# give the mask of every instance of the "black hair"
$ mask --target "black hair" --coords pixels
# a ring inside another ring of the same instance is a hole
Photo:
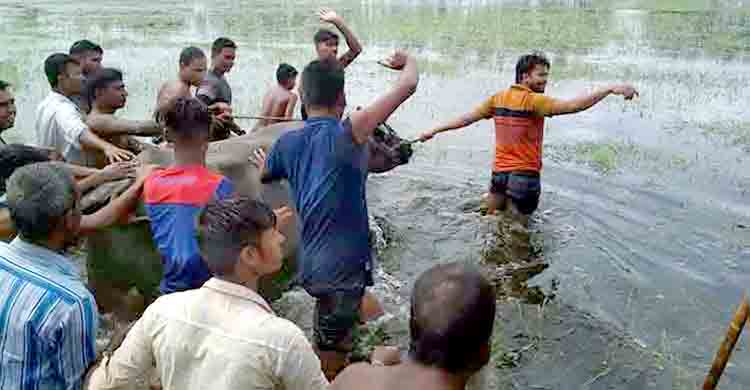
[[[338,42],[339,38],[337,34],[327,29],[319,29],[314,36],[313,40],[316,45],[326,41],[333,40],[337,42]]]
[[[486,362],[482,355],[483,346],[489,346],[492,335],[496,306],[494,287],[471,265],[459,263],[449,263],[434,267],[422,274],[415,283],[411,301],[410,335],[410,356],[422,364],[439,368],[458,374],[479,370]]]
[[[298,75],[298,71],[292,66],[285,63],[283,63],[278,66],[276,73],[276,78],[279,83],[283,83],[289,80],[294,78]]]
[[[113,82],[123,82],[123,77],[122,72],[113,68],[103,68],[95,73],[91,78],[87,79],[85,89],[85,96],[89,101],[89,107],[93,107],[93,102],[95,99],[97,90],[109,87]]]
[[[516,83],[521,83],[523,75],[528,73],[532,71],[536,65],[542,65],[547,67],[547,68],[551,67],[549,61],[544,54],[539,52],[528,54],[520,57],[516,65]]]
[[[44,65],[44,70],[51,87],[54,88],[58,86],[58,76],[66,71],[67,64],[78,64],[78,61],[67,54],[61,53],[55,53],[46,58]]]
[[[338,61],[334,59],[323,60],[315,60],[305,67],[302,77],[303,91],[303,95],[302,99],[305,105],[310,106],[327,107],[331,107],[335,105],[340,93],[344,90],[345,74]]]
[[[221,275],[231,273],[243,248],[249,245],[258,246],[263,232],[276,226],[276,217],[272,209],[263,202],[245,197],[233,197],[228,199],[218,200],[213,200],[207,204],[201,213],[198,220],[198,241],[202,257],[214,274]]]
[[[0,192],[4,193],[6,190],[6,182],[15,170],[23,166],[35,163],[50,161],[50,151],[20,144],[0,145]]]
[[[236,49],[237,47],[236,43],[232,40],[228,38],[224,37],[220,37],[215,40],[212,45],[211,52],[211,56],[214,57],[220,53],[225,48],[229,48]]]
[[[0,80],[0,91],[6,91],[11,85],[11,84],[3,80]]]
[[[103,55],[103,50],[101,46],[89,40],[84,39],[77,41],[70,47],[69,54],[72,56],[84,55],[86,53],[92,51],[96,52]]]
[[[181,97],[177,99],[166,113],[166,124],[175,135],[179,137],[183,137],[192,138],[193,136],[209,134],[211,121],[211,115],[206,105],[198,99]]]
[[[194,47],[186,47],[181,51],[179,59],[179,63],[184,66],[190,65],[195,59],[206,58],[205,54],[200,48]]]

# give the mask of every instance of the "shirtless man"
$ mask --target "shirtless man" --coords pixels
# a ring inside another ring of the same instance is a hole
[[[275,123],[280,122],[280,120],[270,118],[284,118],[291,119],[297,102],[297,95],[292,91],[296,84],[297,70],[289,64],[281,63],[277,69],[276,74],[277,84],[272,87],[264,96],[261,116],[269,119],[259,119],[253,130]]]
[[[415,283],[411,301],[410,339],[408,359],[401,364],[386,367],[373,356],[373,365],[362,363],[353,365],[344,370],[331,385],[331,390],[419,390],[423,389],[438,390],[464,390],[470,378],[489,362],[496,307],[494,288],[481,273],[469,265],[458,263],[450,263],[436,266],[422,274]]]
[[[322,22],[334,24],[333,25],[343,34],[349,49],[343,56],[337,57],[338,52],[339,38],[337,34],[327,29],[321,28],[314,36],[314,42],[318,60],[322,61],[326,61],[330,59],[336,59],[343,70],[362,53],[362,47],[356,37],[343,20],[335,11],[327,9],[320,9],[317,14]],[[301,105],[301,114],[303,119],[307,119],[307,112],[303,101]],[[300,82],[299,91],[299,95],[303,96],[302,86]]]
[[[182,50],[179,60],[179,66],[178,79],[166,82],[162,86],[159,91],[157,99],[157,105],[155,111],[155,119],[162,127],[164,131],[163,137],[169,142],[169,131],[165,126],[165,115],[179,98],[192,98],[191,87],[199,87],[204,78],[207,67],[207,60],[206,56],[202,50],[196,47],[188,47]]]
[[[104,68],[89,80],[87,95],[91,100],[89,104],[92,108],[85,121],[94,133],[118,146],[138,154],[143,148],[143,144],[131,136],[153,136],[161,134],[161,127],[153,120],[133,120],[118,118],[114,115],[117,110],[125,106],[128,94],[124,84],[121,71],[110,68]]]

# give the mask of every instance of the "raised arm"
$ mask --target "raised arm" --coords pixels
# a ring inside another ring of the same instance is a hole
[[[624,96],[625,100],[630,100],[639,94],[632,86],[625,84],[621,85],[615,85],[596,89],[591,93],[567,100],[552,99],[545,109],[540,113],[546,116],[551,116],[569,114],[580,112],[586,110],[598,103],[606,97],[611,94]]]
[[[103,136],[131,135],[138,136],[152,136],[161,134],[161,128],[154,120],[131,120],[118,118],[108,115],[94,115],[87,118],[86,122],[92,130],[97,134]]]
[[[364,144],[372,134],[375,128],[386,120],[398,107],[416,91],[419,79],[416,59],[410,55],[403,51],[396,51],[392,56],[383,63],[383,65],[393,69],[402,71],[396,85],[370,105],[361,110],[351,113],[352,133],[355,142],[359,144]]]
[[[319,9],[319,16],[321,21],[331,23],[343,34],[349,49],[346,53],[339,58],[339,62],[343,68],[347,67],[350,64],[357,58],[362,51],[362,47],[357,38],[349,28],[342,18],[335,11],[327,9]]]

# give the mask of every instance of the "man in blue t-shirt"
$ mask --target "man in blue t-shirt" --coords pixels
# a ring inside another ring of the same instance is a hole
[[[256,150],[254,162],[262,169],[261,180],[265,183],[282,179],[288,180],[291,194],[299,216],[302,242],[296,283],[317,299],[315,321],[315,344],[322,363],[323,371],[331,381],[346,364],[346,358],[352,347],[352,331],[358,320],[360,306],[366,286],[372,285],[372,268],[369,241],[368,215],[365,192],[369,158],[367,142],[377,125],[383,122],[417,89],[418,73],[414,58],[398,50],[384,65],[403,72],[395,86],[371,105],[341,121],[346,102],[344,91],[344,73],[336,61],[313,61],[303,70],[302,81],[305,87],[302,98],[309,115],[303,128],[283,135],[275,144],[267,158],[262,150]]]

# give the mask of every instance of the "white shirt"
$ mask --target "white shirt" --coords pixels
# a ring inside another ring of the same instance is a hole
[[[155,361],[163,389],[187,390],[198,389],[224,390],[235,389],[256,389],[314,390],[328,388],[328,383],[321,370],[320,362],[302,331],[292,323],[275,315],[269,305],[255,292],[238,284],[212,278],[199,289],[165,295],[156,300],[130,330],[122,345],[109,357],[105,357],[93,373],[89,383],[88,389],[133,389],[138,379],[145,378]]]
[[[67,162],[82,165],[87,165],[87,156],[83,150],[79,140],[82,133],[88,129],[81,112],[76,104],[69,98],[53,90],[39,105],[37,109],[35,126],[37,146],[56,149],[61,154]]]

